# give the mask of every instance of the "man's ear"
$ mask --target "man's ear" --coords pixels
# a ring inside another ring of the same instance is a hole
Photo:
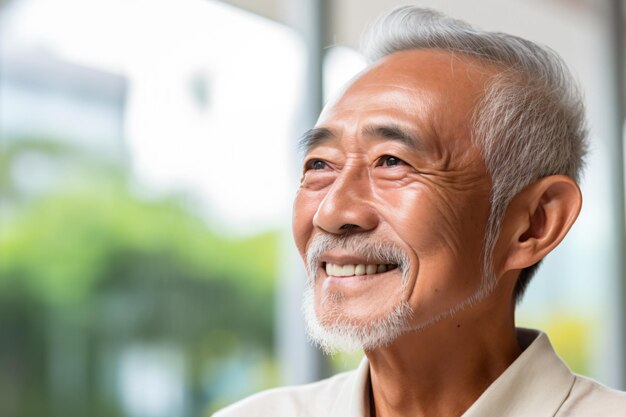
[[[505,273],[512,270],[520,270],[535,264],[555,248],[563,239],[577,218],[582,204],[582,196],[578,185],[569,177],[561,175],[556,175],[543,178],[528,186],[513,198],[505,214],[498,243],[498,251],[501,255],[497,268],[500,276]]]

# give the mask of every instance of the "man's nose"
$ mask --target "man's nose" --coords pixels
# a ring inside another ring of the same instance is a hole
[[[339,175],[322,201],[313,219],[314,225],[329,233],[340,234],[348,231],[355,232],[371,231],[376,228],[379,222],[379,217],[372,200],[373,195],[367,170],[355,167],[345,169]]]

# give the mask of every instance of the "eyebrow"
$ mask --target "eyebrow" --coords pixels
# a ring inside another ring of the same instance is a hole
[[[383,125],[368,125],[363,128],[361,132],[363,136],[371,139],[380,138],[399,142],[408,147],[414,149],[424,149],[423,142],[416,137],[399,126],[391,124]],[[312,148],[337,137],[332,131],[327,128],[313,128],[306,131],[300,138],[298,142],[298,150],[303,154],[308,153]]]
[[[423,142],[416,137],[399,126],[391,124],[386,125],[371,125],[365,126],[362,130],[362,135],[367,137],[376,138],[381,138],[399,142],[408,147],[414,149],[423,149]]]
[[[333,132],[326,128],[313,128],[306,131],[299,139],[297,148],[302,154],[306,154],[314,147],[328,140],[336,137]]]

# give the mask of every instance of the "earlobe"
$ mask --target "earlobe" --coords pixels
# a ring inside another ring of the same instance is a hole
[[[499,243],[508,246],[499,252],[502,253],[500,275],[512,270],[520,270],[535,264],[555,248],[563,239],[577,218],[582,205],[582,196],[578,185],[569,177],[561,175],[556,175],[543,178],[530,185],[514,197],[507,210],[503,223]]]

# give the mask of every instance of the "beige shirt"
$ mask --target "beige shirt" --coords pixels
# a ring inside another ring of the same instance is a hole
[[[503,416],[516,417],[520,416],[539,417],[556,416],[560,417],[571,416],[597,417],[602,416],[626,416],[626,393],[610,389],[592,380],[573,374],[557,355],[545,333],[532,330],[518,329],[518,336],[523,352],[487,389],[465,413],[462,417]],[[340,374],[325,380],[301,386],[273,389],[251,396],[216,413],[214,417],[369,417],[369,396],[368,392],[369,364],[365,357],[356,370]]]

